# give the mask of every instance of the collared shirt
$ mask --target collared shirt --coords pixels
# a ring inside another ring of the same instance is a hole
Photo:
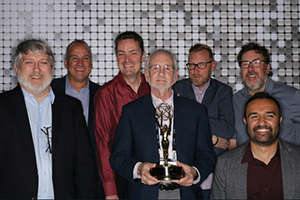
[[[300,90],[290,86],[274,81],[269,77],[264,91],[273,96],[279,103],[281,107],[283,121],[281,123],[280,130],[279,139],[298,146],[300,145],[300,136],[299,132],[300,128]],[[233,138],[236,138],[237,146],[246,143],[249,139],[244,121],[243,122],[244,108],[245,104],[251,96],[248,92],[247,88],[245,87],[233,95],[233,104],[235,119],[235,134]]]
[[[250,143],[249,143],[246,150],[242,160],[242,164],[248,162],[247,181],[247,199],[283,199],[283,193],[282,174],[280,156],[279,144],[276,152],[274,156],[267,165],[263,162],[253,157],[251,149]]]
[[[26,107],[30,125],[32,136],[35,152],[36,161],[38,173],[38,199],[55,199],[54,195],[52,175],[52,140],[51,142],[52,134],[52,105],[54,101],[55,96],[51,88],[49,94],[38,104],[34,96],[22,88],[22,91],[24,95]]]
[[[83,113],[85,117],[86,124],[88,124],[89,106],[90,91],[89,90],[89,81],[87,81],[87,83],[86,87],[82,88],[81,89],[79,92],[71,86],[69,80],[68,81],[68,76],[66,76],[65,91],[66,94],[73,97],[78,99],[81,101],[83,109]]]
[[[124,105],[138,98],[146,95],[150,93],[150,89],[149,85],[145,80],[144,76],[141,72],[141,81],[140,86],[137,93],[126,83],[121,72],[120,71],[115,78],[104,85],[98,90],[94,98],[95,112],[95,119],[94,123],[95,127],[95,136],[97,148],[96,152],[97,158],[97,163],[99,171],[99,175],[102,181],[104,189],[106,196],[112,195],[116,195],[117,193],[115,182],[115,174],[110,165],[109,158],[111,154],[111,149],[113,142],[115,134],[116,129],[121,115],[123,105]]]
[[[202,101],[206,91],[210,84],[210,80],[212,79],[209,79],[209,80],[204,86],[203,90],[201,90],[193,84],[192,85],[192,86],[196,99],[197,102],[202,103]]]

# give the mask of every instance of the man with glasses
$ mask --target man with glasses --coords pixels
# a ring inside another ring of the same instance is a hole
[[[270,75],[270,55],[268,50],[264,46],[251,42],[242,46],[242,48],[237,57],[241,72],[242,79],[245,87],[233,95],[233,102],[235,117],[235,131],[236,133],[235,138],[238,146],[249,141],[249,137],[248,137],[245,124],[243,121],[243,112],[246,101],[257,92],[266,92],[273,96],[279,103],[282,109],[283,120],[282,120],[279,138],[285,141],[296,145],[300,145],[300,91],[293,87],[274,81],[267,76]]]
[[[184,97],[195,100],[200,103],[204,104],[207,108],[212,134],[212,143],[214,146],[214,150],[217,155],[224,153],[228,149],[230,142],[228,141],[234,134],[234,116],[232,102],[232,97],[233,93],[231,87],[215,79],[211,78],[211,73],[216,69],[216,61],[214,60],[212,51],[210,47],[199,43],[192,46],[189,51],[189,57],[187,65],[186,64],[189,74],[189,78],[178,81],[173,87],[174,92],[178,96]],[[202,185],[203,193],[203,199],[207,199],[209,198],[212,176],[210,176]]]
[[[122,114],[117,129],[113,145],[110,160],[112,168],[116,173],[127,179],[127,184],[126,199],[180,199],[194,199],[199,198],[200,185],[214,169],[215,155],[211,141],[211,136],[209,123],[206,110],[204,106],[186,98],[175,96],[171,86],[176,82],[178,75],[178,68],[177,61],[173,53],[169,51],[160,49],[155,51],[148,56],[145,66],[145,77],[151,88],[151,94],[140,98],[124,106],[123,107]],[[165,185],[160,183],[160,181],[150,174],[150,169],[154,168],[158,163],[163,164],[165,159],[171,160],[183,169],[185,176],[178,180],[171,180],[171,182]],[[167,131],[167,141],[163,139]],[[169,154],[164,154],[166,148]],[[167,117],[162,120],[162,115]],[[163,110],[160,108],[168,108]]]

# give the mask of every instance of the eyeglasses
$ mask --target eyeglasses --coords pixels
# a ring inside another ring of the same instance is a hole
[[[244,69],[248,69],[250,65],[250,62],[254,68],[259,68],[261,66],[262,62],[265,62],[266,64],[266,61],[257,59],[256,60],[248,61],[241,61],[240,64],[241,68]]]
[[[197,66],[199,69],[203,69],[207,68],[207,64],[211,63],[215,60],[212,60],[208,62],[201,62],[196,64],[192,63],[187,63],[186,65],[189,70],[194,70]]]
[[[160,71],[161,68],[164,69],[165,72],[169,73],[173,72],[174,68],[172,65],[166,65],[162,66],[158,65],[151,65],[149,68],[151,73],[155,73],[159,71]]]

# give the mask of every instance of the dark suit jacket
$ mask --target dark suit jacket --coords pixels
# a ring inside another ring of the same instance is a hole
[[[151,186],[145,185],[141,183],[140,179],[136,180],[133,179],[133,168],[137,162],[144,162],[159,163],[159,157],[157,143],[157,139],[155,125],[155,111],[152,102],[151,95],[146,95],[124,106],[114,140],[110,160],[112,168],[116,173],[128,180],[125,198],[132,199],[158,199],[158,184]],[[201,176],[200,183],[189,187],[180,187],[181,198],[186,199],[196,199],[195,194],[201,190],[199,184],[213,171],[215,162],[215,154],[212,146],[210,128],[205,107],[197,102],[184,98],[179,98],[174,95],[174,109],[175,117],[177,160],[191,166],[195,166],[199,171]]]
[[[214,179],[211,192],[211,199],[247,199],[247,171],[248,163],[241,163],[243,157],[247,147],[248,142],[240,146],[235,149],[229,151],[220,156],[217,163],[214,175]],[[283,194],[284,199],[300,199],[300,167],[299,169],[300,161],[300,148],[291,144],[281,141],[279,141],[281,168],[282,168]]]
[[[100,87],[101,86],[89,80],[89,88],[90,94],[89,107],[88,126],[89,133],[93,148],[93,149],[95,153],[95,145],[94,126],[94,97],[97,91]],[[65,93],[65,86],[66,76],[63,76],[65,77],[54,79],[53,79],[51,86],[53,89],[58,90],[64,93]]]
[[[81,102],[58,91],[54,91],[55,99],[52,108],[52,156],[53,182],[55,198],[62,199],[69,199],[74,198],[74,193],[79,198],[84,198],[88,199],[97,197],[96,169],[95,164],[94,157],[88,135],[88,131],[83,117]],[[20,85],[13,89],[13,90],[0,94],[0,165],[0,198],[9,199],[7,198],[29,199],[37,197],[38,181],[38,175],[34,147],[24,97]]]
[[[210,85],[207,89],[203,98],[202,102],[207,108],[212,134],[226,139],[230,139],[234,135],[235,131],[235,120],[234,116],[232,99],[233,93],[231,87],[215,79],[211,79]],[[173,88],[175,95],[180,95],[180,97],[185,97],[196,101],[196,99],[192,85],[191,81],[187,78],[179,81],[174,84]],[[214,147],[215,152],[219,155],[227,150]]]

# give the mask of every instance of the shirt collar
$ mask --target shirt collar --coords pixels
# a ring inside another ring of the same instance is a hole
[[[48,94],[45,98],[49,97],[52,104],[54,103],[55,97],[55,96],[51,87],[50,86],[50,90]],[[35,100],[35,98],[32,94],[28,92],[22,87],[21,88],[24,96],[30,98],[34,98]]]
[[[173,91],[172,89],[172,93],[171,95],[167,100],[163,101],[155,96],[155,94],[154,96],[152,92],[151,91],[152,102],[155,108],[159,105],[164,102],[168,104],[172,107],[173,107]]]
[[[67,74],[66,77],[66,90],[73,90],[77,92],[78,93],[78,91],[74,88],[72,87],[69,81],[68,76]],[[83,89],[82,87],[81,90],[79,91],[80,93],[82,89],[83,90],[89,89],[89,80],[88,80],[86,85]]]
[[[252,162],[256,160],[253,156],[251,149],[250,142],[249,142],[247,146],[246,150],[242,159],[242,163],[241,161],[242,164],[248,162]],[[281,158],[280,157],[279,142],[278,145],[276,152],[274,156],[271,160],[276,157],[277,157]]]

